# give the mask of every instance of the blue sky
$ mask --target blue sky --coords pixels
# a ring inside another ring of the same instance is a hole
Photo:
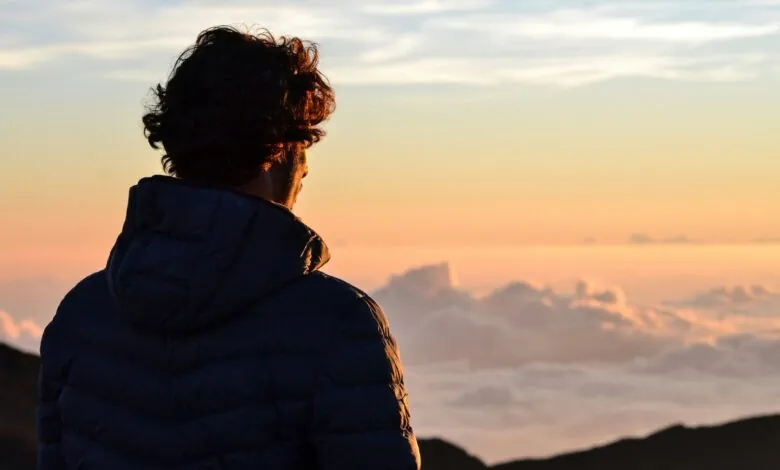
[[[507,83],[576,86],[619,77],[648,77],[692,81],[730,81],[777,75],[778,34],[780,30],[780,2],[767,0],[720,1],[716,0],[650,1],[429,0],[380,2],[360,0],[306,1],[214,1],[0,0],[0,70],[40,69],[74,61],[84,65],[76,73],[97,74],[111,80],[148,82],[163,77],[172,57],[203,28],[215,24],[256,24],[319,41],[327,52],[323,61],[334,83],[345,85],[461,84],[486,86]]]

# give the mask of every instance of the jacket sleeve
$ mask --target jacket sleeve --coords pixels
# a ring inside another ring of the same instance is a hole
[[[61,444],[61,422],[57,404],[62,388],[64,371],[60,365],[62,358],[56,348],[52,322],[44,331],[41,342],[41,364],[39,372],[39,385],[37,427],[38,447],[37,470],[66,470]]]
[[[318,378],[313,401],[313,438],[316,451],[318,470],[420,470],[420,457],[416,439],[410,421],[410,413],[398,348],[389,331],[386,319],[380,307],[368,297],[363,297],[344,315],[326,354]]]

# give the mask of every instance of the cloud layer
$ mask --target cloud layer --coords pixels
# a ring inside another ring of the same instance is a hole
[[[69,283],[59,280],[43,278],[7,280],[0,281],[0,341],[8,342],[31,352],[37,352],[42,331],[42,327],[50,320],[63,296],[73,286]]]
[[[28,319],[17,320],[4,310],[0,310],[0,342],[5,342],[16,346],[27,351],[37,351],[39,345],[42,332],[41,326],[32,320]]]
[[[433,0],[364,2],[356,0],[276,2],[265,1],[187,2],[82,0],[70,2],[34,0],[1,3],[0,69],[27,69],[55,64],[76,58],[90,61],[87,69],[112,79],[151,81],[163,78],[175,54],[191,43],[199,30],[217,24],[258,24],[278,32],[300,35],[320,42],[325,49],[324,66],[336,84],[359,85],[459,84],[484,86],[513,83],[576,86],[621,77],[646,77],[680,80],[723,81],[747,79],[774,71],[776,43],[780,32],[780,15],[775,3],[750,1],[738,2],[623,2],[602,0],[594,2],[504,2],[496,0]]]
[[[573,293],[559,293],[547,287],[514,281],[480,298],[458,287],[447,263],[414,269],[395,277],[375,293],[385,308],[407,364],[415,418],[423,435],[445,435],[469,447],[491,462],[520,456],[536,456],[590,446],[627,435],[642,435],[675,422],[706,423],[779,410],[780,364],[776,359],[780,353],[780,295],[762,286],[717,287],[686,299],[670,300],[657,307],[634,306],[618,288],[599,288],[580,281]]]
[[[414,363],[422,364],[443,361],[465,361],[473,368],[522,365],[536,362],[581,363],[615,363],[653,356],[693,344],[716,344],[720,338],[738,335],[757,335],[774,338],[780,330],[780,296],[761,286],[717,288],[689,299],[671,300],[660,306],[646,307],[632,305],[621,290],[616,288],[598,288],[584,281],[578,283],[573,293],[559,293],[550,288],[522,282],[512,282],[479,299],[456,286],[448,264],[418,268],[391,278],[387,285],[376,292],[376,297],[387,310],[401,343]]]

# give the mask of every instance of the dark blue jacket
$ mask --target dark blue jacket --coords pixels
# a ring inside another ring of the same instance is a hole
[[[282,206],[230,191],[196,186],[169,177],[157,176],[144,179],[131,189],[126,220],[105,269],[84,279],[65,297],[43,336],[39,421],[39,470],[215,469],[222,470],[418,470],[420,465],[398,351],[381,309],[370,297],[348,284],[318,271],[330,258],[323,240]]]

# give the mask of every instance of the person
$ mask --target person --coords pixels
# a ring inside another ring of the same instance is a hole
[[[206,29],[178,59],[165,85],[157,85],[143,122],[149,145],[163,150],[162,164],[167,174],[145,177],[130,189],[125,222],[103,270],[85,278],[64,297],[41,340],[38,470],[112,469],[419,470],[420,462],[397,345],[378,304],[358,289],[320,270],[330,257],[325,242],[291,212],[307,172],[307,149],[324,137],[321,125],[334,112],[335,94],[318,67],[317,45],[294,37],[275,38],[269,31],[245,32],[228,26]]]

